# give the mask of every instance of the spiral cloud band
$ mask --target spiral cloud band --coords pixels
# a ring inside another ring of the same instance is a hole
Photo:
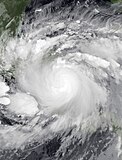
[[[75,65],[65,61],[61,58],[57,58],[57,59],[46,62],[41,63],[39,60],[37,60],[30,64],[28,63],[21,74],[19,74],[19,80],[18,80],[21,87],[23,89],[33,95],[38,101],[40,105],[40,109],[44,111],[45,114],[50,116],[54,114],[57,114],[62,117],[65,116],[69,119],[74,119],[75,117],[75,121],[81,122],[82,120],[95,111],[98,106],[102,103],[103,104],[105,103],[106,95],[104,89],[97,84],[94,80],[90,79],[85,73],[83,73],[81,68],[77,65]]]

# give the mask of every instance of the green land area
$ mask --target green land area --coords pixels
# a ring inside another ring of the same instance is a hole
[[[122,2],[122,0],[111,0],[112,3]]]
[[[10,29],[10,32],[11,34],[15,34],[16,27],[18,26],[20,18],[21,18],[22,13],[24,10],[29,1],[30,0],[0,0],[0,36],[2,32],[3,31],[7,29]]]
[[[31,0],[0,0],[0,36],[1,34],[4,30],[10,29],[8,30],[10,30],[10,34],[15,35],[15,32],[18,25],[19,25],[19,21],[21,17],[22,13],[29,2]],[[112,3],[121,2],[122,2],[122,0],[111,0]]]

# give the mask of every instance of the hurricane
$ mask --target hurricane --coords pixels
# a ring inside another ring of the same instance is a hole
[[[9,35],[8,27],[12,21],[10,21],[0,38],[0,129],[0,160],[20,160],[24,159],[29,160],[102,160],[121,160],[122,156],[122,99],[122,22],[122,3],[117,3],[113,4],[109,1],[101,0],[100,1],[94,0],[52,0],[48,1],[38,0],[31,0],[25,9],[14,36]]]

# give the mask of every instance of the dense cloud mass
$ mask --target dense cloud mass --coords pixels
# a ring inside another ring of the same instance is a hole
[[[0,122],[0,153],[1,159],[12,160],[26,159],[59,160],[75,160],[79,159],[88,160],[117,160],[121,159],[122,154],[121,147],[122,107],[121,109],[122,85],[122,73],[121,69],[122,61],[122,26],[121,4],[112,4],[108,1],[103,0],[99,1],[88,0],[84,1],[70,0],[44,0],[32,0],[25,10],[25,14],[20,24],[15,37],[9,37],[5,45],[1,45],[1,49],[2,53],[0,58],[2,63],[0,70],[1,75],[0,78]]]

